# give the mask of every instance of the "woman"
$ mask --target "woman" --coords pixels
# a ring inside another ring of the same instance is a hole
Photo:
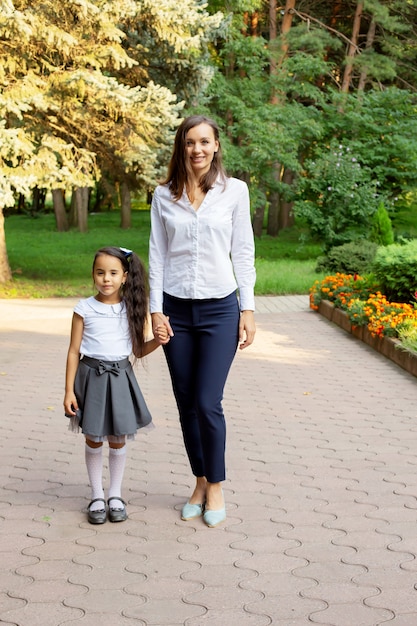
[[[253,232],[251,225],[248,187],[244,182],[227,176],[222,164],[218,125],[214,121],[203,116],[190,116],[178,128],[166,180],[156,188],[152,201],[149,263],[150,293],[150,308],[154,333],[156,337],[164,325],[169,335],[164,347],[180,418],[185,445],[192,471],[196,478],[196,486],[189,500],[182,508],[182,520],[190,520],[202,516],[208,527],[215,527],[227,518],[221,483],[225,480],[225,447],[226,429],[222,405],[224,385],[238,345],[243,349],[252,344],[255,333],[254,308],[254,287],[255,281]]]

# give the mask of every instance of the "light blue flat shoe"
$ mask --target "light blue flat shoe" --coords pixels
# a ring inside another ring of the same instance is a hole
[[[188,501],[183,507],[181,513],[181,519],[184,521],[189,521],[197,518],[203,515],[203,504],[190,504]]]
[[[226,510],[224,506],[221,510],[205,510],[203,517],[204,521],[208,527],[213,528],[217,526],[226,520]]]

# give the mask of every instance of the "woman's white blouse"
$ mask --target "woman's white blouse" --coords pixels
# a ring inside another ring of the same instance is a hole
[[[150,312],[162,312],[163,292],[178,298],[191,299],[223,298],[239,288],[240,310],[254,310],[254,288],[256,276],[254,265],[254,241],[250,215],[249,193],[246,183],[235,178],[226,178],[226,184],[219,180],[206,195],[197,211],[193,208],[185,191],[179,201],[173,201],[168,185],[160,185],[155,189],[151,210],[151,231],[149,252]]]

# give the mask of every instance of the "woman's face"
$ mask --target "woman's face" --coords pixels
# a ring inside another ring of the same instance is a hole
[[[185,139],[185,144],[186,156],[195,175],[199,178],[209,170],[215,153],[219,147],[219,143],[215,138],[213,129],[208,123],[202,123],[188,130]]]

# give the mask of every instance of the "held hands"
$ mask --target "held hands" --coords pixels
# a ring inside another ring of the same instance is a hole
[[[254,315],[253,311],[249,310],[245,310],[241,312],[239,324],[239,349],[243,349],[247,347],[253,343],[255,335],[256,329]]]
[[[166,344],[169,340],[169,338],[168,331],[166,326],[159,325],[155,327],[154,332],[154,338],[158,341],[160,345]]]
[[[169,318],[162,313],[153,313],[151,317],[152,317],[152,324],[153,334],[155,339],[160,345],[164,345],[169,342],[170,338],[174,336],[171,326],[169,322]]]

